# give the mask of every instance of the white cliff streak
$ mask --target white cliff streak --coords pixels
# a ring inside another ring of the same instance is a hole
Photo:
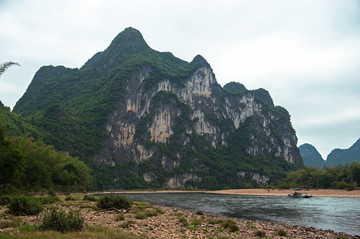
[[[171,116],[169,110],[170,109],[163,109],[155,115],[153,122],[153,123],[149,129],[151,140],[157,143],[166,143],[170,137],[173,133],[171,123]]]

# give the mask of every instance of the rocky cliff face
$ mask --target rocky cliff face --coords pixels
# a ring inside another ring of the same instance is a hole
[[[218,84],[210,66],[202,56],[196,56],[192,62],[188,63],[176,58],[170,53],[160,53],[149,48],[137,30],[129,28],[117,36],[107,50],[97,54],[76,72],[76,84],[84,97],[75,96],[60,103],[70,113],[77,112],[73,114],[74,121],[78,120],[77,115],[91,115],[96,111],[95,120],[86,122],[90,127],[99,127],[106,136],[98,138],[102,143],[93,156],[95,165],[106,168],[106,173],[99,173],[100,177],[106,177],[110,179],[112,187],[122,187],[121,182],[132,177],[136,183],[135,187],[160,186],[173,187],[193,186],[211,188],[209,185],[219,188],[226,186],[241,187],[244,183],[265,184],[280,177],[283,172],[295,166],[299,167],[303,165],[297,145],[297,138],[290,122],[290,116],[284,108],[274,105],[268,92],[263,89],[251,91],[238,83],[231,83],[223,88]],[[20,100],[14,109],[31,115],[31,106]],[[81,119],[73,125],[83,125]],[[23,96],[29,99],[29,94],[34,95],[33,91]],[[97,110],[96,105],[107,105],[101,108]],[[79,113],[74,109],[86,108]],[[96,132],[89,131],[92,139]],[[38,86],[41,81],[33,79]],[[39,101],[40,106],[45,103]],[[87,82],[86,86],[81,82]]]

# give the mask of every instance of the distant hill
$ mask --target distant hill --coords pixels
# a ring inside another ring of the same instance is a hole
[[[356,162],[360,162],[360,139],[358,139],[350,148],[346,149],[336,149],[332,150],[330,154],[327,157],[326,164],[329,166],[341,165],[345,165],[347,163]]]
[[[354,162],[360,162],[360,139],[358,139],[350,148],[346,149],[334,149],[327,157],[326,162],[321,156],[317,150],[313,145],[306,143],[299,147],[300,153],[303,159],[305,166],[309,166],[320,167],[328,166],[332,167],[338,165],[338,166],[343,165]]]
[[[303,159],[305,167],[306,166],[312,166],[321,168],[325,165],[325,161],[317,150],[313,145],[306,143],[299,147],[300,153]]]

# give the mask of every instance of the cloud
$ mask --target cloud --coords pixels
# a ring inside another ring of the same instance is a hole
[[[262,87],[270,92],[276,104],[284,106],[290,113],[300,142],[309,142],[322,149],[321,153],[325,155],[329,147],[336,147],[336,142],[340,146],[360,136],[357,107],[360,103],[360,69],[360,3],[356,0],[291,0],[241,0],[205,0],[194,1],[136,0],[130,1],[100,0],[58,1],[32,0],[2,1],[0,3],[0,28],[2,32],[0,40],[0,62],[15,61],[21,63],[22,67],[12,69],[5,73],[0,80],[0,100],[12,107],[25,91],[36,71],[43,65],[62,65],[73,68],[80,67],[98,51],[103,51],[120,31],[129,26],[134,27],[141,31],[149,45],[158,51],[169,51],[179,58],[190,61],[198,54],[202,54],[211,65],[219,83],[223,85],[231,80],[243,83],[248,88],[253,89]],[[339,132],[335,139],[327,140],[328,132]]]

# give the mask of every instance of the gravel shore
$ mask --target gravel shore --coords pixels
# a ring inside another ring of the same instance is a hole
[[[81,199],[84,194],[78,194],[75,201],[64,201],[63,197],[59,205],[66,210],[78,210],[80,209],[85,218],[85,225],[101,225],[113,229],[121,229],[129,232],[142,238],[207,238],[261,238],[355,238],[360,239],[360,236],[355,236],[344,233],[335,232],[331,230],[323,230],[311,227],[299,226],[267,221],[251,220],[223,217],[223,216],[207,214],[201,211],[193,211],[171,207],[157,206],[146,203],[135,203],[131,209],[125,210],[100,210],[96,209],[96,202],[85,201]],[[29,224],[39,224],[39,216],[19,216],[20,220]],[[264,193],[270,193],[275,195],[287,193],[289,191],[275,190],[268,192],[263,189],[257,189],[249,191],[253,193],[257,192],[262,194],[251,194],[254,195],[264,195]],[[6,206],[0,206],[0,221],[7,221],[12,220],[13,216],[6,214]],[[0,238],[2,233],[14,231],[13,227],[0,227]],[[245,193],[245,190],[226,190],[225,192],[232,193]],[[218,193],[223,191],[212,192]]]
[[[124,229],[137,235],[149,238],[233,238],[317,238],[360,238],[359,236],[354,236],[343,233],[338,233],[331,230],[322,230],[311,227],[297,226],[272,222],[247,220],[243,219],[229,218],[216,215],[203,214],[200,212],[195,212],[178,208],[164,207],[156,207],[161,209],[163,213],[156,216],[150,217],[143,219],[136,219],[136,215],[131,210],[124,213],[124,220],[116,221],[119,211],[110,211],[102,212],[92,211],[86,214],[86,223],[91,224],[96,224],[100,223],[112,227],[124,227],[123,225],[128,224]],[[225,228],[224,223],[228,220],[235,222],[237,229],[231,232],[231,228]]]

